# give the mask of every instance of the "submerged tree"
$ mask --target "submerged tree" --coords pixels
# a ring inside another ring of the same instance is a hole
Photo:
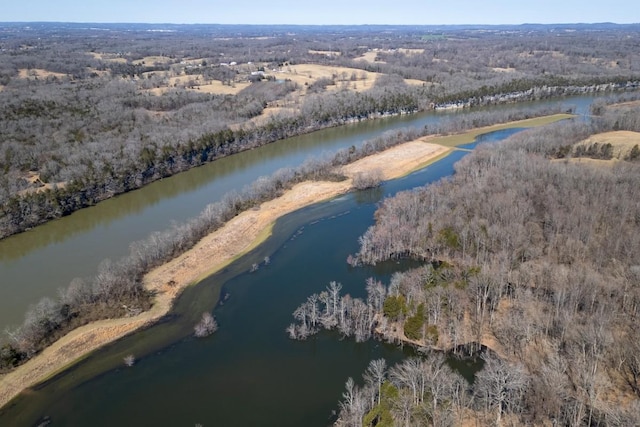
[[[215,319],[212,314],[208,312],[204,312],[199,323],[194,326],[194,335],[199,338],[208,336],[214,333],[218,329],[218,325]]]

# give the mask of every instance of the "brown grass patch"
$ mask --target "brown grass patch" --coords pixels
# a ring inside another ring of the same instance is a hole
[[[612,131],[593,135],[585,140],[576,144],[576,146],[589,146],[597,143],[598,145],[611,144],[613,147],[613,159],[622,159],[629,155],[632,148],[636,145],[640,145],[640,132],[624,131]]]
[[[380,169],[385,180],[401,176],[400,173],[406,174],[425,166],[425,160],[430,161],[450,152],[450,149],[436,143],[426,143],[424,137],[417,140],[405,143],[387,150],[381,153],[361,159],[353,163],[343,166],[341,172],[352,178],[357,172]]]
[[[248,123],[252,123],[258,126],[263,125],[271,118],[276,115],[292,116],[298,113],[300,111],[296,108],[288,107],[273,106],[269,106],[263,110],[262,114],[256,117],[251,118],[249,121],[229,126],[233,129],[240,129]]]
[[[376,51],[369,51],[357,58],[354,59],[359,60],[363,60],[371,63],[376,62],[384,63],[385,62],[379,61],[375,61],[376,56],[377,58],[378,52]]]
[[[301,64],[286,67],[280,72],[275,75],[279,78],[285,78],[293,81],[303,87],[312,84],[322,78],[334,79],[335,85],[326,87],[328,90],[345,89],[360,92],[369,89],[375,84],[375,80],[383,74],[374,72],[370,72],[354,68],[328,66],[316,64]],[[405,79],[405,83],[413,85],[423,85],[423,81],[412,79]]]
[[[235,83],[231,86],[227,85],[223,85],[220,81],[212,81],[212,83],[195,86],[192,90],[200,91],[206,93],[218,94],[225,95],[234,95],[238,93],[245,88],[252,84],[248,82],[239,82]]]
[[[610,105],[605,108],[608,108],[612,109],[623,108],[634,108],[640,106],[640,100],[635,100],[637,101],[631,101],[615,104]]]
[[[162,64],[174,62],[175,61],[171,58],[163,56],[148,56],[141,59],[135,60],[131,62],[135,65],[152,65],[158,63]]]
[[[32,193],[37,193],[56,188],[64,188],[67,182],[46,183],[42,181],[38,173],[33,171],[28,171],[23,178],[30,184],[30,188],[25,189],[17,193],[21,195]]]
[[[231,86],[227,85],[223,85],[221,81],[215,80],[205,81],[203,74],[195,74],[191,75],[181,74],[183,75],[168,77],[166,84],[160,87],[146,90],[146,91],[155,95],[161,95],[175,87],[179,87],[188,90],[197,91],[205,93],[224,95],[234,95],[250,85],[250,82],[234,82]],[[149,74],[155,74],[163,77],[163,73],[153,72]]]
[[[116,54],[110,53],[105,53],[87,52],[96,59],[103,61],[126,63],[127,59],[120,56]]]
[[[24,79],[46,78],[49,77],[56,77],[60,78],[67,77],[67,74],[62,73],[52,72],[42,69],[19,69],[19,73],[18,77]]]

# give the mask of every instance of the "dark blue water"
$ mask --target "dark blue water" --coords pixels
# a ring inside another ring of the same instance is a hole
[[[361,374],[372,359],[383,357],[393,364],[407,354],[395,347],[374,341],[358,344],[333,332],[324,332],[304,343],[287,339],[285,327],[294,320],[290,314],[310,293],[321,292],[332,279],[343,283],[343,293],[363,297],[365,280],[371,275],[384,281],[400,266],[394,263],[368,268],[351,268],[346,262],[347,256],[358,249],[357,239],[372,223],[378,201],[399,191],[420,186],[452,174],[454,163],[467,153],[459,151],[428,167],[404,178],[385,183],[381,188],[351,194],[307,208],[282,218],[275,226],[273,236],[263,245],[222,272],[187,290],[180,298],[167,321],[118,342],[96,353],[66,373],[16,401],[14,405],[0,412],[0,425],[29,425],[44,416],[50,417],[53,425],[129,425],[133,420],[140,425],[229,425],[326,426],[341,397],[345,378]],[[204,310],[213,311],[220,324],[219,331],[204,340],[191,337],[192,327]],[[261,262],[269,254],[272,262],[253,273],[248,272],[251,263]],[[139,359],[132,369],[124,367],[122,358],[131,352]],[[214,307],[221,288],[231,296],[224,304]]]

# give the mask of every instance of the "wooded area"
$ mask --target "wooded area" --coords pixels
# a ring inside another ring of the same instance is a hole
[[[387,286],[372,279],[368,280],[366,301],[339,295],[340,286],[332,282],[326,291],[309,298],[293,315],[301,322],[288,328],[291,337],[303,339],[322,325],[361,340],[376,336],[387,341],[415,345],[428,359],[410,359],[386,371],[382,362],[374,360],[365,374],[363,388],[348,380],[337,425],[459,425],[466,419],[485,425],[517,425],[624,426],[640,424],[640,380],[638,320],[640,297],[640,163],[629,154],[637,151],[637,145],[612,160],[604,160],[599,151],[576,150],[587,137],[614,130],[640,131],[640,107],[637,102],[613,106],[595,106],[600,115],[589,122],[570,121],[524,131],[499,144],[481,146],[458,163],[454,177],[383,201],[375,215],[376,223],[360,238],[360,252],[349,259],[353,265],[410,257],[424,262],[422,267],[394,275]],[[486,365],[468,384],[444,365],[444,355],[432,351],[457,352],[461,350],[481,353]]]
[[[127,191],[211,160],[294,135],[362,119],[427,109],[482,105],[637,86],[640,76],[637,29],[632,26],[593,26],[591,31],[532,26],[487,29],[412,27],[353,28],[335,27],[172,26],[169,32],[157,32],[156,26],[104,24],[104,28],[85,28],[81,24],[2,24],[0,35],[0,169],[0,237],[16,233]]]

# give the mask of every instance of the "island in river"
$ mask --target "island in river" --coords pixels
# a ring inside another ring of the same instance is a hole
[[[47,348],[40,354],[10,373],[0,376],[0,408],[23,390],[43,381],[73,364],[96,349],[157,321],[168,313],[175,299],[184,288],[220,270],[245,253],[256,247],[270,235],[272,225],[280,217],[308,205],[322,201],[350,191],[352,187],[352,178],[358,173],[378,168],[385,180],[397,178],[423,167],[447,155],[454,146],[470,142],[479,134],[507,128],[538,126],[567,118],[571,115],[562,114],[479,128],[462,134],[442,137],[429,136],[405,143],[342,167],[341,172],[350,179],[340,182],[305,182],[298,184],[280,197],[264,203],[258,208],[242,213],[214,232],[202,239],[195,247],[169,262],[153,270],[145,276],[144,285],[156,295],[151,309],[136,316],[94,322],[74,330]]]

